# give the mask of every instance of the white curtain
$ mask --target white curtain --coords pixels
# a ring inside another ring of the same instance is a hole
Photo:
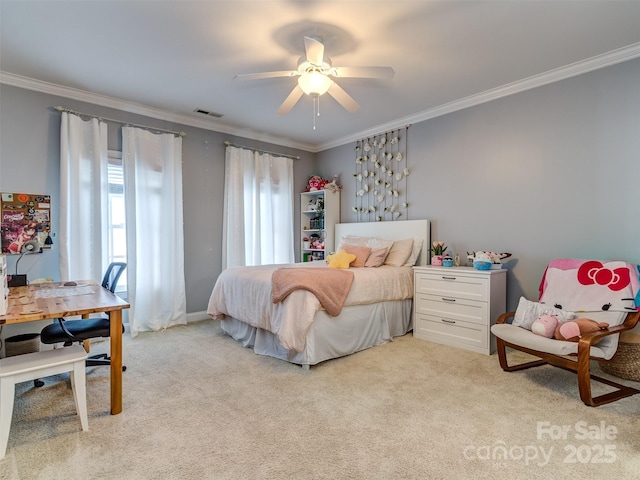
[[[280,157],[231,146],[226,147],[222,267],[290,263],[294,263],[293,206],[293,162],[291,158]]]
[[[100,282],[108,261],[106,245],[108,232],[103,221],[107,216],[107,167],[108,161],[107,138],[107,124],[95,118],[85,121],[76,115],[64,112],[61,116],[60,209],[60,227],[59,231],[60,267],[62,281],[82,279],[90,279]]]
[[[171,134],[156,134],[139,128],[123,127],[123,157],[126,206],[127,250],[127,270],[128,292],[131,309],[129,314],[131,334],[135,336],[139,331],[155,331],[179,324],[186,324],[186,302],[184,272],[183,207],[182,182],[182,139]]]

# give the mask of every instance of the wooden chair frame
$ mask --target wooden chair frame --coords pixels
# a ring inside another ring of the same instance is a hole
[[[595,342],[603,337],[634,328],[640,319],[640,312],[628,314],[623,324],[605,330],[583,335],[578,343],[577,361],[564,356],[535,350],[519,345],[508,342],[496,336],[496,343],[500,366],[504,371],[511,372],[548,364],[573,372],[577,374],[580,398],[588,406],[598,406],[640,393],[640,390],[605,379],[591,374],[590,360],[607,361],[600,358],[590,356],[591,347]],[[510,366],[507,360],[506,346],[526,353],[541,359]],[[615,388],[615,391],[595,397],[592,396],[591,385],[591,379]],[[515,315],[515,312],[508,312],[499,316],[496,323],[508,323],[507,320]]]

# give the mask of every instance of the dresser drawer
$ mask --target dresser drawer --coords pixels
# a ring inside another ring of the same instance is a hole
[[[485,351],[489,349],[489,334],[487,326],[475,323],[458,320],[454,320],[428,315],[418,314],[415,319],[414,330],[414,335],[417,338],[457,346],[463,346],[476,351]]]
[[[422,314],[440,317],[450,320],[457,320],[484,325],[489,325],[488,310],[488,304],[485,302],[481,302],[470,300],[463,298],[453,298],[416,293],[415,304],[416,314]]]
[[[451,274],[447,273],[430,273],[416,272],[415,279],[415,287],[416,293],[421,293],[430,294],[442,297],[453,298],[462,298],[479,301],[488,301],[489,297],[489,279],[481,276],[466,275],[453,272]]]

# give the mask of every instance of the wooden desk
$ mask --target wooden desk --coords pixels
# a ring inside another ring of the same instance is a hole
[[[106,289],[92,281],[78,281],[76,286],[66,286],[62,283],[43,283],[20,287],[13,287],[9,289],[8,310],[6,315],[0,315],[0,325],[7,324],[13,324],[79,315],[87,319],[91,313],[109,312],[110,318],[111,394],[111,414],[115,415],[122,411],[122,310],[129,307],[130,305]]]

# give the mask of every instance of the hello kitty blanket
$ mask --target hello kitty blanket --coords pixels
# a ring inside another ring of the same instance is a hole
[[[638,265],[617,261],[608,261],[569,259],[558,259],[553,261],[548,265],[539,287],[540,297],[540,303],[553,305],[564,310],[575,311],[603,311],[633,312],[640,309],[640,269]]]

